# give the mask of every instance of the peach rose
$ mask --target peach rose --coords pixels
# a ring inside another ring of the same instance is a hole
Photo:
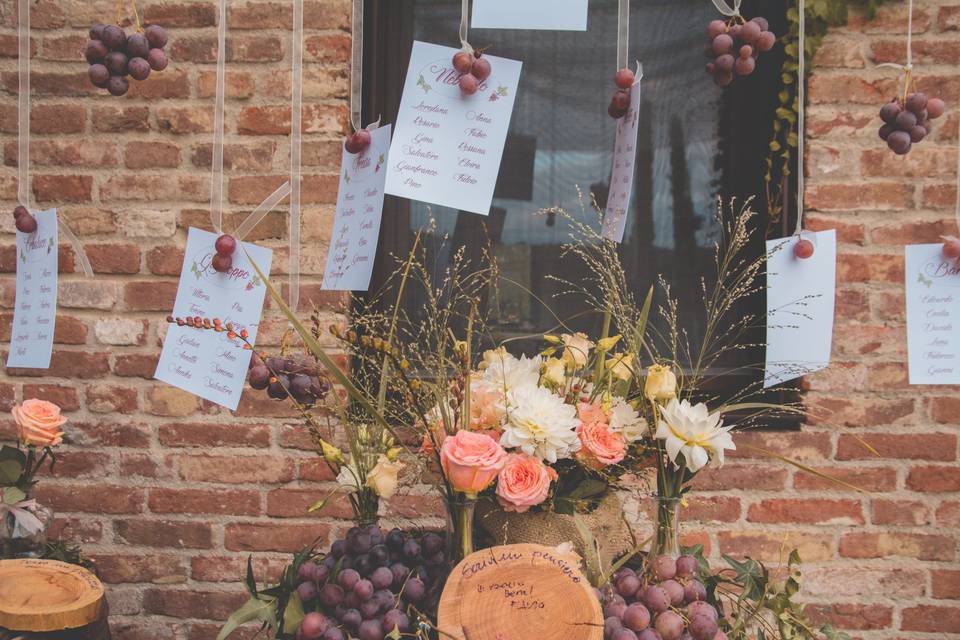
[[[555,470],[542,462],[536,457],[520,453],[509,455],[505,465],[499,474],[496,492],[500,503],[505,511],[509,511],[521,513],[525,512],[531,507],[541,504],[546,498],[549,493],[551,482],[557,480],[557,474]]]
[[[476,431],[485,431],[492,430],[498,432],[502,429],[502,424],[505,412],[505,404],[503,398],[503,394],[495,390],[479,388],[475,388],[471,391],[470,414],[470,429]]]
[[[446,438],[441,447],[441,465],[445,475],[455,490],[469,494],[478,494],[490,485],[504,466],[508,455],[498,442],[485,433],[466,431],[460,431]]]
[[[601,422],[607,424],[608,418],[602,407],[599,403],[580,402],[577,407],[577,414],[579,419],[585,423]]]
[[[576,456],[579,461],[586,466],[595,469],[601,469],[607,466],[618,463],[624,459],[626,452],[626,446],[623,437],[618,433],[612,432],[606,423],[600,422],[583,422],[577,429],[577,433],[580,439],[582,446]]]
[[[21,442],[27,445],[42,447],[59,445],[62,441],[63,432],[59,428],[68,420],[61,415],[59,406],[50,402],[37,399],[25,400],[22,405],[15,405],[11,412],[18,426],[18,432]]]

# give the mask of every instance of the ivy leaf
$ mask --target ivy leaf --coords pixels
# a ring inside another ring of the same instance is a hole
[[[3,502],[8,505],[14,505],[26,499],[26,492],[15,486],[7,486],[3,493]]]
[[[305,614],[302,603],[297,592],[293,591],[290,595],[283,613],[283,632],[287,634],[294,634],[305,616]]]
[[[4,460],[0,460],[0,485],[11,485],[16,483],[22,474],[23,470],[23,466],[19,461],[11,459]]]
[[[738,561],[730,556],[724,554],[722,557],[736,572],[736,583],[744,589],[744,596],[754,600],[760,599],[767,584],[766,569],[750,557],[746,557],[743,561]]]
[[[224,640],[241,625],[254,620],[260,620],[272,628],[275,624],[276,601],[271,599],[251,598],[227,619],[217,636],[216,640]]]
[[[246,577],[246,585],[251,596],[255,597],[259,594],[257,594],[256,584],[253,571],[252,562],[252,555],[248,557]]]

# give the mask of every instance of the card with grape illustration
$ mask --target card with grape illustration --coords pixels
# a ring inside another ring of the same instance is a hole
[[[460,87],[460,77],[466,75],[455,68],[452,61],[458,49],[416,41],[413,47],[397,118],[386,178],[386,193],[397,196],[485,215],[489,214],[521,71],[522,62],[482,54],[489,64],[489,75],[471,85],[472,94],[465,93]]]
[[[270,273],[273,251],[245,242],[234,254],[230,269],[222,273],[215,270],[212,264],[218,235],[192,227],[188,234],[185,256],[172,315],[179,318],[198,318],[219,319],[225,327],[229,323],[235,332],[245,329],[250,343],[254,345],[263,307],[266,288],[250,261],[251,257],[263,273]],[[233,410],[237,409],[252,352],[243,348],[243,342],[227,332],[215,332],[177,324],[169,324],[155,378]]]
[[[909,374],[909,384],[960,384],[960,335],[953,323],[960,322],[960,270],[955,261],[944,256],[942,243],[912,245],[905,247],[906,310]]]
[[[330,241],[322,286],[326,290],[342,290],[365,291],[369,285],[377,250],[383,205],[386,167],[391,137],[391,125],[385,125],[371,131],[371,141],[369,147],[358,153],[350,153],[346,148],[342,149],[341,169],[333,231]]]
[[[16,298],[7,367],[13,367],[45,369],[50,366],[56,317],[58,276],[58,233],[57,210],[51,209],[35,214],[36,228],[32,233],[25,233],[18,230],[16,234],[17,263],[16,274]]]

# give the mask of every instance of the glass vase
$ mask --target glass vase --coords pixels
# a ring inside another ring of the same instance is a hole
[[[681,498],[656,496],[655,500],[656,510],[654,524],[653,540],[650,552],[650,560],[662,554],[675,559],[681,555],[680,538],[679,540]]]
[[[41,529],[35,532],[29,531],[22,527],[12,512],[6,512],[0,520],[0,558],[7,559],[38,557],[47,541],[47,533],[54,520],[53,510],[39,503],[25,508],[39,520],[43,525]]]
[[[447,508],[447,545],[451,566],[454,566],[474,551],[473,531],[475,510],[477,499],[458,492]]]

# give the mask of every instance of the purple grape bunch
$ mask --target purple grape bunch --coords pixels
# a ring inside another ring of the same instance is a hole
[[[128,76],[139,81],[146,80],[152,71],[163,71],[168,66],[168,59],[164,51],[168,38],[166,31],[158,25],[150,25],[140,32],[128,36],[122,28],[116,25],[95,24],[90,29],[85,55],[86,59],[89,64],[89,79],[94,86],[107,89],[112,96],[123,96],[129,89]]]
[[[731,24],[723,20],[718,19],[710,22],[706,31],[709,41],[705,48],[705,55],[707,59],[706,72],[711,75],[718,86],[726,86],[732,83],[735,76],[748,76],[754,72],[759,54],[771,50],[776,42],[776,35],[769,30],[769,23],[765,18],[758,16],[748,21],[739,20]]]
[[[444,537],[432,532],[416,535],[396,529],[386,533],[376,525],[351,528],[345,537],[334,542],[325,558],[319,562],[309,561],[300,566],[297,593],[307,612],[295,635],[297,640],[382,640],[396,629],[402,634],[410,634],[415,631],[415,611],[430,612],[435,610],[449,570]]]
[[[316,362],[310,357],[304,354],[293,354],[289,356],[273,356],[262,359],[255,353],[251,359],[248,374],[248,384],[255,390],[266,390],[268,397],[278,400],[285,400],[290,395],[299,403],[307,407],[313,406],[318,400],[322,400],[330,390],[331,386],[326,378],[321,376]]]
[[[603,586],[597,593],[603,607],[605,640],[726,640],[727,636],[719,627],[719,612],[707,599],[707,589],[698,578],[699,563],[696,557],[687,554],[676,558],[666,555],[658,555],[651,563],[649,576],[637,574],[632,568],[623,567],[615,573],[611,582]]]
[[[922,92],[909,93],[903,101],[895,99],[883,106],[880,111],[880,117],[884,123],[879,130],[880,137],[895,154],[904,155],[910,151],[914,143],[919,143],[931,132],[933,120],[942,116],[945,110],[945,102],[938,98],[929,98]]]

